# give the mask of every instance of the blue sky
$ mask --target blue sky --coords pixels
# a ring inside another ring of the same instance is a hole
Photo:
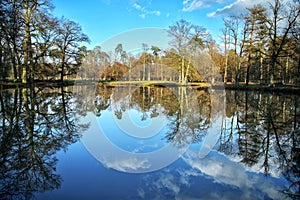
[[[239,13],[245,10],[246,7],[251,7],[256,4],[260,3],[264,4],[266,0],[84,0],[52,0],[55,7],[54,14],[58,17],[63,16],[68,19],[78,22],[82,26],[83,32],[89,36],[92,43],[85,45],[90,49],[108,39],[123,32],[138,28],[153,27],[164,28],[166,29],[180,19],[185,19],[193,24],[202,26],[209,30],[215,40],[218,41],[221,34],[221,29],[223,26],[222,17]]]

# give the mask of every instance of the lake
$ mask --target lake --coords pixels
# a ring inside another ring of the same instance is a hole
[[[1,130],[0,141],[1,148],[0,199],[298,199],[300,190],[300,95],[249,91],[225,90],[221,88],[198,89],[191,87],[180,87],[167,85],[143,87],[136,85],[111,87],[104,84],[94,85],[79,85],[64,87],[40,87],[31,85],[25,88],[1,89],[0,104],[1,108],[0,121]]]

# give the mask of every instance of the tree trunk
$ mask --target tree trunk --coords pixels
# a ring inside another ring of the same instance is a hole
[[[184,80],[184,84],[186,84],[188,81],[188,76],[191,63],[191,62],[190,60],[187,66],[186,72]]]
[[[1,74],[1,77],[2,81],[5,77],[4,78],[4,73],[5,69],[4,68],[5,66],[2,61],[4,60],[3,57],[2,51],[2,47],[0,45],[0,68],[1,72],[0,70]]]
[[[264,56],[260,55],[260,84],[264,84],[264,80],[263,65],[263,57]]]
[[[22,69],[22,75],[21,80],[22,78],[22,83],[27,83],[27,79],[30,78],[30,67],[32,59],[31,56],[31,34],[30,30],[31,26],[30,27],[31,18],[30,20],[31,10],[29,6],[29,2],[27,0],[25,3],[26,14],[25,12],[25,30],[24,49],[24,63]]]
[[[225,85],[227,82],[227,78],[228,74],[227,76],[228,66],[228,56],[226,52],[225,54],[225,64],[224,77],[224,81]]]
[[[184,80],[184,57],[183,55],[182,59],[180,71],[179,82],[180,83],[182,84]]]
[[[248,63],[246,71],[246,86],[250,85],[249,84],[250,74],[250,63]]]
[[[64,79],[65,69],[65,56],[66,52],[65,49],[63,49],[62,56],[61,71],[61,75],[60,80],[62,83]]]

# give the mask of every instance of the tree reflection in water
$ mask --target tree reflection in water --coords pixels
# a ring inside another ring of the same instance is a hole
[[[213,109],[216,104],[209,92],[204,90],[194,90],[194,96],[190,96],[188,89],[173,87],[133,87],[129,86],[111,87],[101,84],[96,87],[88,86],[49,88],[34,87],[0,90],[0,106],[1,110],[0,121],[1,130],[0,141],[0,199],[30,199],[34,193],[57,189],[61,186],[62,178],[56,171],[57,160],[56,153],[61,150],[65,150],[67,146],[79,140],[79,133],[88,126],[78,123],[78,116],[84,116],[88,112],[92,112],[97,116],[102,116],[102,112],[109,110],[119,119],[124,118],[124,113],[130,109],[137,110],[140,121],[144,122],[164,115],[168,118],[167,131],[163,139],[179,148],[184,143],[201,143],[213,118],[217,115]],[[235,179],[237,167],[248,179],[252,173],[257,180],[262,180],[259,173],[264,173],[266,177],[284,177],[289,183],[288,187],[280,192],[293,199],[299,198],[300,172],[299,150],[300,134],[299,130],[300,100],[297,95],[282,95],[256,92],[226,91],[226,116],[223,120],[223,124],[215,150],[206,160],[200,160],[191,148],[182,158],[192,168],[182,169],[178,166],[173,166],[175,174],[181,172],[183,181],[187,172],[196,172],[191,177],[195,178],[192,183],[198,183],[196,179],[205,174],[214,180],[214,178],[230,189],[230,185]],[[213,163],[222,164],[230,170],[232,174],[223,174],[225,169],[220,169],[219,177],[213,177],[215,173],[209,173]],[[151,181],[157,181],[153,174],[159,174],[169,180],[170,171],[167,169],[146,175]],[[149,196],[147,192],[154,194],[150,187],[144,187],[145,197]],[[250,185],[249,191],[259,190],[261,187]],[[88,95],[89,91],[95,91],[94,96]],[[245,182],[240,182],[247,186],[247,178]],[[165,179],[156,184],[165,183]],[[74,97],[75,89],[78,94]],[[238,189],[234,187],[233,193]],[[178,180],[174,176],[174,181]]]
[[[72,93],[68,88],[61,87],[52,89],[52,88],[37,87],[30,85],[24,88],[1,90],[0,95],[1,110],[0,119],[0,128],[1,132],[0,137],[0,166],[1,170],[0,179],[0,199],[29,199],[33,197],[33,193],[38,192],[42,192],[59,188],[62,180],[59,174],[56,173],[56,166],[57,162],[56,153],[61,150],[65,150],[69,145],[79,140],[79,129],[83,129],[88,128],[86,124],[78,125],[78,118],[75,113],[83,113],[75,109]]]
[[[232,91],[227,91],[226,100],[226,116],[223,120],[222,130],[220,134],[218,144],[215,149],[236,161],[244,165],[248,171],[258,172],[263,173],[267,176],[279,177],[284,176],[287,181],[289,181],[289,186],[280,192],[291,198],[299,198],[300,188],[299,151],[300,138],[299,125],[300,127],[299,118],[300,114],[299,99],[297,95],[284,95],[254,92]],[[102,98],[102,110],[112,109],[118,119],[122,119],[122,114],[128,109],[133,108],[137,109],[141,114],[141,120],[146,120],[149,118],[154,118],[161,114],[168,116],[168,131],[165,138],[176,146],[180,147],[180,144],[186,142],[199,143],[206,136],[206,132],[211,121],[211,117],[215,115],[212,111],[212,99],[208,92],[203,90],[195,90],[198,102],[198,110],[189,110],[187,106],[196,107],[189,105],[191,98],[185,95],[185,91],[178,88],[173,89],[162,87],[141,87],[132,91],[131,87],[120,87],[117,92],[118,96],[114,95],[115,88],[102,88],[101,92],[106,94]],[[130,97],[125,100],[121,98],[127,95],[131,93]],[[111,105],[112,102],[119,102],[116,107]],[[162,109],[163,113],[158,112],[158,108]],[[182,105],[187,107],[183,110]],[[123,104],[130,105],[127,107]]]
[[[299,103],[299,97],[290,95],[276,95],[267,93],[227,91],[227,118],[225,121],[225,127],[220,136],[220,144],[218,150],[230,156],[236,157],[239,161],[245,164],[250,169],[255,169],[256,171],[277,177],[284,175],[291,184],[283,193],[293,198],[299,198],[300,190],[300,168],[299,155],[300,134],[299,130],[300,126],[299,119],[300,112]]]
[[[117,119],[121,120],[124,113],[128,110],[133,109],[140,113],[140,121],[146,121],[157,117],[166,116],[168,119],[168,131],[165,135],[165,139],[177,147],[180,148],[185,145],[202,141],[203,137],[205,137],[211,121],[211,98],[209,92],[204,90],[195,90],[191,88],[183,87],[167,87],[163,86],[157,87],[142,87],[126,86],[110,87],[99,84],[97,90],[95,104],[96,111],[93,113],[97,116],[101,116],[101,111],[108,109],[111,109]]]

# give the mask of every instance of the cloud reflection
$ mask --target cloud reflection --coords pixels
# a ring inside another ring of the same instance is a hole
[[[135,171],[139,170],[148,169],[151,165],[147,159],[138,159],[134,157],[130,158],[127,158],[115,160],[109,159],[105,159],[105,157],[102,161],[103,165],[107,166],[106,167],[115,169],[121,171],[126,171],[130,170],[131,171]]]
[[[197,156],[196,152],[189,151],[184,155],[183,160],[191,166],[195,170],[201,172],[206,175],[213,179],[214,182],[218,183],[232,186],[236,187],[241,191],[243,195],[238,198],[245,199],[264,199],[264,195],[256,195],[259,194],[264,194],[273,199],[279,199],[283,198],[281,193],[279,192],[280,190],[279,186],[275,186],[272,182],[277,180],[275,178],[271,178],[267,179],[264,175],[260,173],[256,173],[247,171],[243,165],[231,160],[226,156],[218,152],[213,152],[204,159],[200,160]]]
[[[252,199],[282,199],[284,194],[280,192],[280,186],[273,183],[280,180],[278,178],[270,177],[266,177],[262,174],[249,171],[241,164],[234,161],[219,152],[212,152],[204,159],[199,159],[195,151],[189,150],[180,160],[163,170],[150,174],[146,174],[144,177],[142,187],[137,189],[137,195],[142,198],[147,199],[149,198],[154,199]]]

